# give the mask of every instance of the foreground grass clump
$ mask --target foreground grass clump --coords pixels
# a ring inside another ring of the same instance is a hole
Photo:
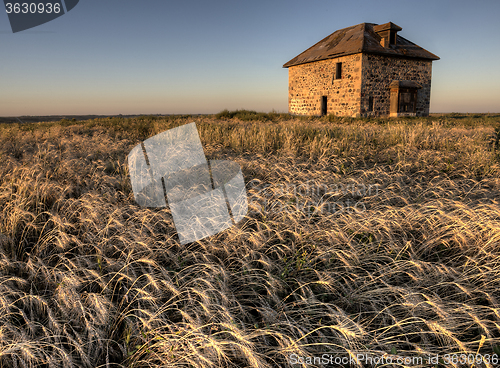
[[[454,353],[491,354],[500,350],[500,269],[499,160],[494,118],[443,116],[426,119],[387,120],[285,117],[256,121],[227,116],[118,118],[0,126],[0,367],[265,367],[290,366],[294,357],[319,357],[324,353],[343,358],[358,352],[376,357],[394,354],[412,357]],[[127,153],[140,141],[164,130],[196,120],[208,159],[233,159],[243,167],[250,203],[250,213],[241,223],[225,232],[186,246],[179,246],[169,210],[140,208],[133,202],[126,162]],[[429,367],[425,361],[410,366]]]

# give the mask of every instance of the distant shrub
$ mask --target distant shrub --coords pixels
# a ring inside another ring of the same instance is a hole
[[[234,115],[231,114],[234,113],[234,110],[233,112],[229,112],[229,110],[225,109],[215,115],[216,118],[219,119],[231,119]]]
[[[238,110],[230,111],[227,109],[225,109],[220,112],[214,115],[218,119],[231,119],[236,118],[242,121],[271,121],[288,120],[292,118],[292,115],[285,113],[279,113],[273,110],[270,113],[258,112],[251,110]]]
[[[76,123],[76,119],[69,120],[69,119],[64,118],[60,120],[58,124],[64,127],[74,125]]]
[[[452,113],[446,114],[447,117],[457,119],[462,119],[467,117],[467,114],[463,113],[460,113],[454,112]]]
[[[155,115],[141,115],[135,118],[138,121],[156,121],[159,117]]]

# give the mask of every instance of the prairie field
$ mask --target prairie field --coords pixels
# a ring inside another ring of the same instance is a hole
[[[294,117],[287,114],[226,110],[216,115],[115,118],[0,125],[0,367],[365,367],[495,367],[500,361],[500,114],[453,114],[401,119],[357,119],[334,117]],[[215,235],[181,247],[169,209],[145,208],[134,203],[126,157],[133,147],[159,132],[195,121],[208,159],[229,159],[241,166],[247,189],[249,212],[236,226]]]

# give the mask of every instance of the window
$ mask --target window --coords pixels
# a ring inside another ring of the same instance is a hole
[[[395,31],[391,31],[390,34],[390,44],[392,45],[396,45],[396,33]]]
[[[333,81],[337,79],[342,79],[342,62],[337,62],[335,66],[335,72],[334,72],[332,80],[332,85],[333,83]]]
[[[342,64],[341,62],[337,62],[336,65],[335,75],[335,79],[342,79]]]
[[[372,112],[373,111],[374,101],[373,96],[369,96],[368,103],[368,112]]]

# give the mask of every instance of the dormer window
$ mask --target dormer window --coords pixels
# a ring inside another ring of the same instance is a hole
[[[392,47],[396,46],[397,42],[397,32],[402,30],[402,28],[398,26],[391,22],[380,25],[374,26],[373,29],[377,35],[381,37],[380,43],[382,47]]]
[[[397,32],[393,31],[390,31],[390,45],[396,45],[396,36]]]

